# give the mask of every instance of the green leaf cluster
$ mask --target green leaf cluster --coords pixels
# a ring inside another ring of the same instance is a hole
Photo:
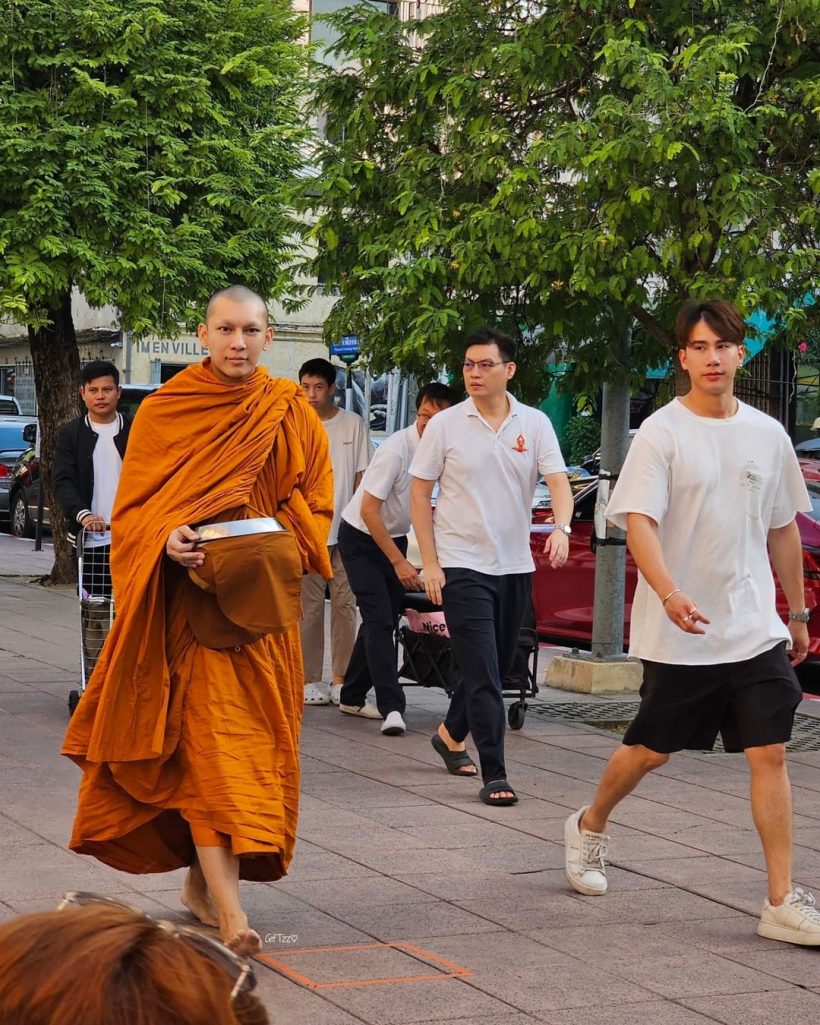
[[[10,0],[3,5],[0,28],[0,312],[36,329],[52,321],[63,297],[76,285],[92,305],[114,304],[120,309],[122,325],[138,335],[153,332],[172,335],[195,318],[204,296],[231,281],[241,281],[272,297],[281,297],[290,286],[293,253],[302,227],[283,198],[283,186],[303,169],[308,137],[303,102],[309,55],[301,40],[305,27],[288,0]]]
[[[318,145],[315,174],[301,192],[300,205],[314,214],[312,271],[341,292],[326,328],[328,338],[357,332],[376,366],[398,365],[416,371],[458,362],[457,339],[476,322],[492,321],[517,334],[524,354],[518,381],[523,394],[543,394],[544,365],[554,350],[575,364],[575,386],[587,390],[631,370],[639,374],[669,354],[675,308],[688,296],[725,297],[748,313],[757,308],[779,318],[785,337],[794,341],[805,318],[803,298],[818,287],[818,110],[820,106],[820,0],[693,0],[684,4],[646,0],[449,0],[437,16],[405,24],[361,6],[334,16],[345,64],[319,72],[315,101],[326,117],[326,136]],[[633,336],[630,368],[617,357],[625,331]]]

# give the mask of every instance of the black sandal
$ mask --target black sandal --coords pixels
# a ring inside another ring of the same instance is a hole
[[[479,793],[480,800],[489,806],[508,806],[516,804],[519,800],[512,787],[505,778],[487,783],[483,786]],[[512,794],[512,797],[507,797],[493,798],[491,795],[505,792]]]
[[[450,774],[467,778],[474,778],[477,774],[477,767],[466,751],[451,751],[437,733],[431,737],[431,743],[434,749],[441,757],[445,764],[447,770]],[[471,766],[476,772],[464,772],[459,770]]]

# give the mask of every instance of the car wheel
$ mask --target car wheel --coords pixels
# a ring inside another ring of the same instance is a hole
[[[25,501],[24,494],[18,490],[11,498],[10,513],[11,533],[18,537],[32,537],[34,533],[33,525],[29,516]]]

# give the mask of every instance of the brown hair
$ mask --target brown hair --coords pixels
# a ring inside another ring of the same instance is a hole
[[[166,1025],[170,1020],[182,1025],[269,1025],[268,1013],[252,993],[239,993],[232,1005],[230,996],[234,980],[214,962],[184,940],[175,937],[148,918],[140,918],[125,909],[97,905],[23,916],[0,925],[0,1025]]]
[[[704,320],[712,330],[716,332],[722,340],[736,344],[742,344],[746,333],[746,326],[738,311],[729,303],[723,300],[688,300],[680,310],[676,319],[675,329],[678,348],[683,349],[687,347],[692,330],[699,321]]]

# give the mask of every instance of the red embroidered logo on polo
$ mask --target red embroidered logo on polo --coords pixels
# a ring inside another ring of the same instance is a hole
[[[516,440],[516,444],[513,446],[513,450],[522,453],[527,451],[524,435],[520,433]]]

